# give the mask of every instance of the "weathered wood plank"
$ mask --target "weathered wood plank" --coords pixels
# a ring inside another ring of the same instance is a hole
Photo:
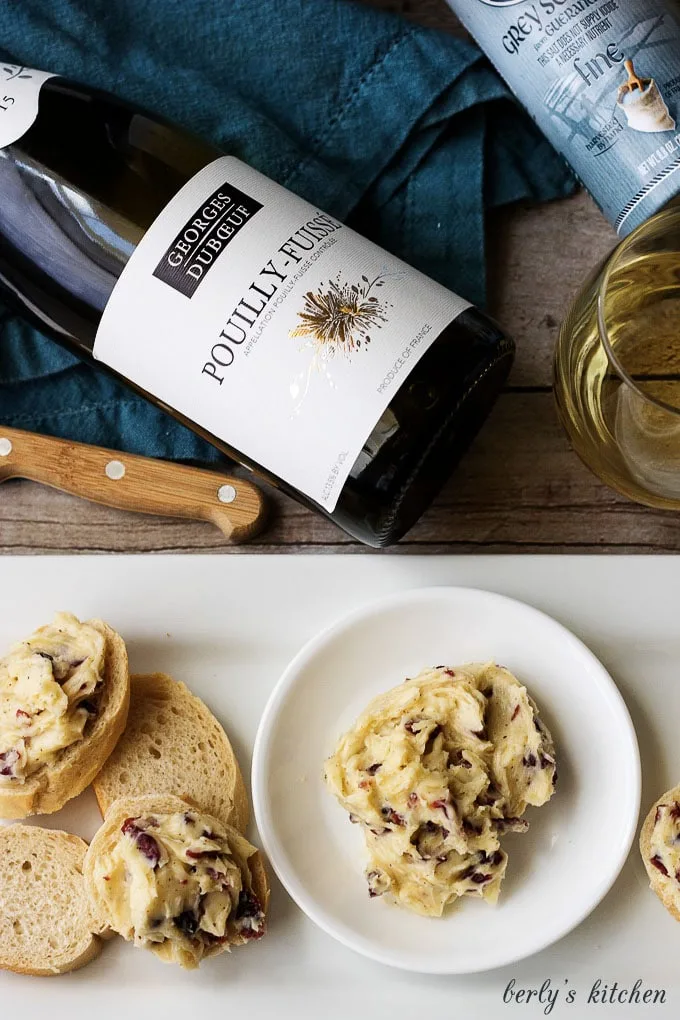
[[[399,547],[399,552],[484,551],[680,551],[680,524],[676,515],[635,506],[610,492],[578,460],[569,449],[556,418],[550,393],[508,393],[502,396],[486,428],[432,509]],[[103,552],[230,551],[219,532],[210,526],[123,513],[96,506],[29,483],[9,482],[0,488],[0,552]],[[356,551],[360,549],[332,526],[281,495],[273,494],[276,511],[269,529],[253,544],[241,547],[241,551]]]

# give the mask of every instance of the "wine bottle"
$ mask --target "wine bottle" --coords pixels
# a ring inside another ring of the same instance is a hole
[[[513,342],[482,312],[249,166],[157,117],[101,91],[43,72],[7,65],[0,69],[0,285],[3,299],[43,333],[102,366],[229,455],[370,546],[386,546],[398,540],[424,511],[481,425],[507,375],[514,352]]]

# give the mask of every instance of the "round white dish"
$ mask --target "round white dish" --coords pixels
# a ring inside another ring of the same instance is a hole
[[[263,846],[282,884],[308,917],[343,944],[383,964],[423,973],[462,974],[497,968],[538,952],[574,929],[606,895],[626,861],[636,829],[640,804],[640,759],[635,732],[626,705],[607,671],[579,639],[542,612],[498,594],[472,589],[443,587],[402,592],[351,614],[308,643],[288,666],[269,699],[258,730],[253,757],[253,802]],[[429,666],[495,660],[508,668],[529,688],[556,743],[559,777],[556,796],[541,809],[528,808],[529,832],[503,837],[510,862],[497,907],[465,897],[438,919],[419,917],[383,899],[369,899],[364,876],[363,836],[322,783],[323,765],[339,738],[374,696]]]

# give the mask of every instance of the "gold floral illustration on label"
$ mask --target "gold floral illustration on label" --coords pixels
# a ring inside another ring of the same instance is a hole
[[[315,356],[324,360],[338,356],[350,357],[358,350],[370,343],[372,332],[387,322],[389,305],[371,292],[384,285],[384,279],[380,274],[371,281],[363,274],[360,283],[352,284],[342,281],[340,273],[334,280],[320,284],[316,292],[310,291],[304,295],[304,307],[298,314],[300,324],[289,333],[292,338],[307,338],[314,349]]]

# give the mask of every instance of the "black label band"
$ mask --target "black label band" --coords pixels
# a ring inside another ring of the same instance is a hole
[[[243,227],[262,208],[262,204],[225,182],[198,208],[177,235],[154,270],[153,275],[188,298],[192,297],[229,243]]]

